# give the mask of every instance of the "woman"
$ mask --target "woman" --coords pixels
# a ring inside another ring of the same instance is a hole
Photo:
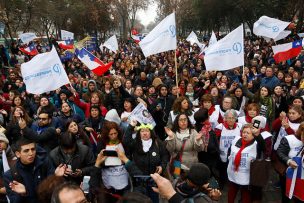
[[[247,105],[246,108],[245,112],[245,116],[242,116],[238,118],[238,123],[242,124],[243,125],[247,124],[252,122],[252,120],[254,117],[259,115],[260,108],[258,104],[254,103],[251,103]]]
[[[204,108],[200,108],[194,115],[194,117],[196,121],[195,127],[196,127],[197,132],[202,132],[203,134],[203,138],[205,146],[204,145],[204,150],[198,153],[198,156],[199,162],[206,164],[209,168],[213,176],[215,176],[218,180],[218,168],[217,170],[218,163],[220,159],[219,155],[220,153],[219,149],[218,140],[216,136],[216,133],[212,129],[212,125],[209,120],[208,110]]]
[[[166,147],[169,152],[171,156],[171,160],[177,159],[180,161],[182,168],[190,168],[194,163],[198,163],[198,152],[204,150],[204,143],[202,139],[203,134],[196,131],[191,124],[189,117],[184,113],[180,113],[176,118],[173,124],[172,130],[166,127],[165,130],[168,136],[166,139]]]
[[[234,82],[231,86],[227,93],[227,95],[231,95],[235,96],[233,98],[235,99],[236,107],[235,109],[239,111],[240,112],[239,116],[244,116],[245,114],[245,108],[248,99],[244,96],[242,88],[238,86],[238,83]]]
[[[197,107],[198,105],[197,95],[195,94],[194,90],[193,85],[192,83],[188,83],[186,89],[185,95],[194,106]]]
[[[65,102],[64,101],[61,105],[61,108],[59,112],[59,117],[60,123],[62,127],[62,131],[63,129],[63,128],[68,120],[69,119],[74,119],[78,123],[82,120],[80,116],[76,113],[75,115],[69,103]]]
[[[224,115],[224,122],[216,126],[215,130],[217,137],[218,135],[219,140],[220,158],[221,160],[219,164],[220,172],[220,187],[223,187],[227,179],[227,173],[226,169],[228,164],[227,159],[228,155],[228,151],[234,139],[240,137],[241,133],[240,134],[241,128],[241,124],[237,123],[237,113],[235,110],[231,109],[232,110],[227,110]]]
[[[128,182],[128,173],[125,168],[122,164],[117,157],[106,157],[105,164],[101,167],[102,181],[104,186],[107,192],[108,193],[112,194],[112,199],[110,196],[106,202],[115,202],[118,200],[113,196],[121,196],[125,193],[128,188],[129,183]],[[122,142],[122,134],[120,130],[118,125],[114,122],[106,122],[103,126],[101,132],[101,138],[98,143],[97,152],[103,151],[106,156],[106,151],[114,151],[118,149],[123,152],[125,151]]]
[[[87,135],[85,133],[81,127],[79,127],[79,126],[75,120],[71,119],[70,119],[66,122],[65,127],[65,132],[66,132],[76,137],[77,143],[86,145],[87,146],[91,148],[91,144],[89,139]]]
[[[124,111],[121,115],[121,122],[122,120],[121,124],[120,124],[123,131],[124,133],[127,128],[129,124],[128,118],[135,107],[135,103],[134,99],[130,97],[131,98],[126,98],[124,102]]]
[[[291,134],[295,134],[295,133],[299,127],[301,122],[303,122],[304,116],[304,112],[302,108],[298,106],[292,105],[289,109],[288,114],[287,116],[285,112],[281,112],[280,117],[276,119],[273,123],[273,131],[277,133],[277,135],[274,140],[274,145],[273,149],[276,151],[283,137],[284,137]]]
[[[136,128],[137,131],[135,140],[132,138],[132,134],[133,130],[137,124],[137,121],[132,120],[127,130],[123,139],[124,146],[127,148],[127,155],[135,164],[138,167],[142,174],[137,175],[149,175],[155,173],[162,174],[166,170],[166,166],[168,162],[169,158],[168,157],[168,153],[162,141],[158,140],[153,130],[153,126],[150,124],[142,124]],[[150,197],[154,203],[159,202],[158,193],[153,192],[152,188],[148,186],[144,188],[143,187],[135,186],[135,190],[143,193]]]
[[[20,127],[19,126],[18,122],[20,118],[23,118],[25,121],[27,125],[27,127],[31,127],[32,123],[32,119],[29,117],[27,113],[23,107],[20,106],[18,107],[13,108],[12,113],[12,117],[10,121],[7,126],[6,131],[6,135],[9,140],[11,144],[15,144],[18,139],[22,136]]]
[[[295,133],[295,134],[285,136],[281,141],[277,150],[277,153],[280,160],[285,164],[286,168],[290,167],[294,169],[298,167],[298,165],[293,158],[296,157],[303,157],[304,151],[303,152],[304,146],[304,123],[302,122],[299,126],[299,127]],[[286,177],[285,175],[280,177],[282,199],[282,202],[285,202],[290,200],[286,197]],[[299,194],[300,193],[304,194],[304,189],[302,186],[301,191],[295,191]],[[301,201],[295,197],[294,198],[295,202],[304,202],[303,198]]]
[[[40,111],[41,111],[42,107],[43,108],[47,111],[52,115],[55,116],[57,115],[57,111],[56,107],[52,104],[47,96],[41,96],[39,101],[39,105],[37,110],[36,112],[36,116],[38,116]]]
[[[99,107],[101,111],[103,116],[105,116],[107,112],[107,110],[104,106],[102,102],[102,98],[101,97],[97,92],[93,92],[92,94],[91,92],[90,102],[88,103],[80,101],[78,94],[76,96],[74,100],[75,104],[81,108],[85,113],[85,117],[88,118],[90,115],[90,107],[93,106],[97,106]]]
[[[236,197],[239,190],[241,191],[241,203],[251,203],[251,197],[249,188],[250,180],[250,162],[261,157],[262,149],[261,151],[259,145],[255,140],[252,129],[253,128],[252,124],[245,124],[242,129],[242,136],[234,140],[231,146],[230,153],[228,160],[229,161],[227,170],[229,182],[228,195],[228,203],[234,203]]]
[[[194,112],[191,107],[191,104],[187,97],[181,96],[175,100],[171,111],[170,112],[167,125],[170,128],[172,128],[173,124],[174,123],[177,116],[178,115],[181,113],[182,113],[186,114],[189,118],[191,123],[188,124],[190,125],[194,125],[195,123],[194,116],[193,118]]]
[[[274,107],[274,118],[278,118],[279,116],[282,111],[286,112],[288,109],[287,96],[283,89],[281,85],[276,85],[278,86],[275,86],[273,95],[272,95]]]
[[[24,100],[21,96],[22,95],[16,95],[13,99],[11,107],[13,107],[11,108],[22,106],[28,113],[29,111],[29,115],[33,115],[33,110],[34,109],[30,108],[28,100]]]

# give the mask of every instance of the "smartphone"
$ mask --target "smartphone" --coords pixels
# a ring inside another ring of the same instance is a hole
[[[253,127],[257,128],[258,129],[260,125],[260,121],[258,120],[254,120]]]
[[[116,151],[112,150],[105,150],[104,152],[103,150],[103,155],[106,156],[114,157],[118,157],[118,155]]]
[[[89,186],[90,176],[84,176],[83,179],[82,184],[82,188],[83,192],[87,194],[88,192],[89,194]]]
[[[151,176],[143,175],[135,175],[133,176],[134,180],[135,186],[153,187],[157,187],[157,185],[154,180],[153,180]]]
[[[209,186],[207,187],[214,189],[219,189],[219,185],[217,181],[214,177],[211,177],[209,181]]]

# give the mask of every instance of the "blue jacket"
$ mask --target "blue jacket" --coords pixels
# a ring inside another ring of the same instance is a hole
[[[11,203],[38,203],[37,197],[36,195],[36,191],[40,182],[50,175],[53,175],[55,170],[52,164],[48,158],[44,158],[36,155],[36,157],[33,165],[31,166],[23,165],[18,158],[18,160],[15,166],[18,174],[13,176],[10,170],[4,173],[3,180],[4,178],[4,184],[6,191]],[[24,197],[12,191],[8,184],[12,182],[15,177],[16,181],[21,182],[26,188],[27,193]]]
[[[280,80],[275,76],[271,76],[273,77],[266,77],[262,78],[261,82],[260,87],[266,86],[270,88],[270,89],[274,89],[274,87],[278,85],[280,82]]]

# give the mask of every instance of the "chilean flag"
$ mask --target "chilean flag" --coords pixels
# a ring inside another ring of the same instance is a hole
[[[108,71],[111,66],[113,63],[114,62],[110,62],[106,64],[104,64],[101,60],[94,56],[94,55],[84,48],[80,49],[76,49],[75,55],[76,53],[76,55],[82,63],[83,63],[94,73],[99,76],[103,75],[106,71]]]
[[[75,48],[74,47],[74,45],[73,40],[66,40],[62,41],[57,41],[58,45],[61,49],[65,49],[66,50]]]
[[[297,163],[298,167],[296,169],[292,169],[291,167],[288,168],[286,172],[286,196],[290,198],[290,200],[293,196],[297,198],[302,201],[304,201],[304,168],[303,160],[304,162],[304,157],[294,157],[293,160]]]
[[[293,42],[279,45],[275,46],[272,46],[272,47],[274,54],[274,58],[277,63],[290,59],[299,55],[302,49],[302,40],[298,40]]]
[[[131,35],[132,39],[137,43],[139,43],[142,39],[143,37],[136,35]]]
[[[19,50],[26,54],[32,56],[34,56],[38,54],[38,50],[36,48],[34,44],[30,44],[29,46],[24,48],[22,47],[18,48],[21,49]]]

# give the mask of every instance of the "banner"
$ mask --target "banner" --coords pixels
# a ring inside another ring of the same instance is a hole
[[[277,41],[278,41],[285,38],[290,34],[291,34],[291,31],[287,30],[285,32],[285,30],[281,32],[280,32],[278,36],[272,40]],[[268,43],[271,39],[267,37],[263,37]]]
[[[61,30],[61,39],[64,40],[69,40],[74,39],[74,33],[64,30]]]
[[[222,39],[218,41],[210,47],[205,51],[204,61],[206,66],[206,70],[227,70],[232,69],[239,66],[243,66],[244,64],[244,48],[243,44],[244,40],[243,28],[243,24],[242,24]]]
[[[215,34],[213,30],[212,33],[212,34],[208,44],[208,48],[209,47],[217,42],[217,39]]]
[[[19,35],[19,37],[23,43],[27,43],[26,44],[33,40],[34,39],[38,37],[34,34],[36,33],[23,33]]]
[[[117,40],[116,35],[114,35],[111,37],[107,40],[106,40],[104,44],[100,46],[102,46],[103,46],[107,48],[113,52],[115,53],[118,49],[118,44]],[[102,47],[101,48],[102,51]]]
[[[156,124],[152,116],[145,106],[141,103],[139,103],[134,109],[131,113],[128,118],[129,121],[134,120],[136,120],[141,123],[150,124],[154,127],[156,126]]]
[[[289,22],[287,22],[265,16],[263,16],[259,18],[259,20],[254,23],[253,29],[253,33],[258,36],[262,36],[274,39],[275,38],[291,23]]]
[[[146,36],[139,44],[146,58],[147,57],[154,54],[155,54],[171,50],[175,50],[177,46],[176,33],[175,13],[172,13],[164,19]]]
[[[54,46],[50,52],[40,54],[34,57],[28,62],[21,64],[21,72],[24,82],[26,86],[26,91],[33,94],[41,94],[46,92],[55,90],[64,85],[69,83],[69,80],[60,60],[60,59]]]

